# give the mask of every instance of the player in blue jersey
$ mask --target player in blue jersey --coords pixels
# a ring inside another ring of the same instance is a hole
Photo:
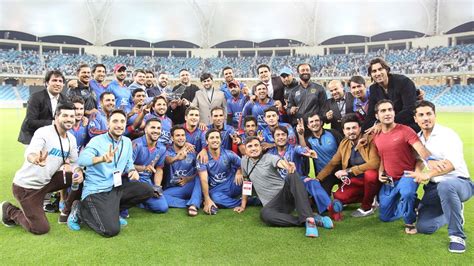
[[[118,108],[123,110],[131,104],[131,92],[124,83],[124,81],[126,78],[126,66],[122,64],[116,64],[113,70],[116,79],[109,83],[107,87],[106,91],[114,93],[115,99],[115,103]]]
[[[168,209],[168,205],[166,200],[163,196],[162,184],[166,150],[165,146],[158,142],[161,132],[161,121],[155,118],[152,118],[146,122],[145,129],[145,135],[132,141],[134,165],[139,174],[139,181],[152,185],[155,193],[154,197],[150,198],[145,202],[139,206],[156,213],[165,213]]]
[[[260,82],[255,85],[255,89],[254,93],[256,97],[254,101],[250,101],[246,103],[242,112],[242,117],[249,115],[255,116],[257,119],[259,131],[263,129],[267,126],[264,120],[264,110],[270,107],[275,105],[274,100],[268,96],[268,91],[267,87],[264,82]],[[239,128],[242,128],[243,124],[240,124]]]
[[[217,207],[233,208],[241,205],[240,195],[242,194],[242,186],[243,178],[240,167],[241,160],[234,152],[221,148],[221,133],[216,129],[210,129],[206,134],[206,140],[208,144],[208,151],[209,161],[205,164],[197,163],[198,172],[201,182],[204,201],[203,211],[209,214],[215,214]]]
[[[299,138],[301,146],[307,146],[316,152],[319,158],[313,159],[315,174],[320,172],[330,161],[336,152],[342,137],[338,132],[330,129],[323,129],[323,123],[320,116],[316,113],[311,113],[308,117],[307,127],[311,134],[306,138]],[[321,184],[329,196],[331,192],[334,185],[340,183],[340,181],[333,173],[325,179]]]
[[[151,103],[149,106],[145,104],[146,94],[145,90],[141,89],[142,88],[138,88],[132,91],[132,105],[128,106],[124,110],[127,114],[127,128],[126,135],[133,139],[142,135],[145,124],[143,120],[145,115],[150,111]]]
[[[115,106],[115,99],[114,95],[110,92],[105,91],[100,97],[100,109],[98,112],[91,114],[89,121],[88,130],[89,137],[92,138],[96,136],[108,132],[108,124],[107,119],[110,113],[114,110]]]
[[[329,195],[323,189],[319,181],[307,177],[303,170],[303,156],[307,157],[317,159],[317,153],[307,147],[303,147],[299,145],[293,145],[289,144],[288,136],[289,134],[287,127],[279,126],[274,130],[275,147],[271,148],[268,153],[280,156],[283,159],[295,163],[296,170],[304,184],[307,191],[313,198],[319,213],[321,214],[327,210],[331,202]],[[278,169],[283,178],[286,178],[288,173],[285,169]]]
[[[201,205],[202,198],[201,183],[197,176],[196,165],[196,154],[190,147],[186,145],[186,138],[185,129],[181,126],[173,126],[171,132],[172,146],[167,149],[166,156],[166,163],[169,167],[167,182],[167,188],[164,192],[164,197],[165,197],[169,207],[182,208],[188,208],[188,216],[196,216]]]
[[[226,99],[228,100],[233,97],[235,97],[232,93],[232,85],[237,85],[239,89],[239,91],[241,90],[246,93],[248,92],[248,88],[245,84],[234,79],[234,75],[233,70],[230,66],[225,66],[222,71],[222,75],[224,76],[225,82],[221,85],[220,89],[224,92]]]
[[[106,76],[106,66],[103,64],[98,63],[100,64],[94,64],[92,67],[92,77],[94,78],[89,81],[89,86],[94,92],[97,98],[96,106],[100,106],[100,104],[99,99],[102,94],[102,93],[106,91],[106,86],[103,84],[105,80]]]
[[[84,101],[81,97],[77,96],[73,96],[70,101],[74,104],[75,116],[75,123],[73,127],[68,131],[75,136],[77,145],[79,151],[84,147],[85,147],[89,139],[87,128],[89,121],[84,115]]]
[[[167,101],[165,95],[155,96],[152,102],[150,113],[146,114],[144,118],[145,122],[152,118],[158,118],[161,122],[162,127],[161,130],[161,135],[158,141],[159,142],[165,145],[171,145],[171,137],[170,133],[172,126],[172,120],[166,116],[167,106]]]
[[[244,94],[241,90],[240,84],[234,80],[227,85],[229,89],[231,97],[227,98],[227,109],[228,123],[235,128],[238,128],[239,122],[241,120],[243,108],[248,101],[249,97],[247,93]]]
[[[264,139],[264,143],[262,143],[262,147],[265,151],[265,143],[273,146],[275,142],[273,136],[275,130],[280,126],[285,127],[288,131],[288,143],[292,145],[296,145],[296,135],[292,127],[288,123],[279,122],[279,112],[277,107],[271,106],[264,111],[264,119],[267,125],[267,127],[262,130],[263,137]]]
[[[238,150],[241,155],[245,155],[246,154],[245,150],[245,146],[244,144],[247,137],[253,136],[257,137],[258,132],[257,129],[257,120],[255,117],[251,116],[247,116],[243,118],[243,123],[244,131],[243,133],[238,135],[238,137],[235,141],[238,148]],[[261,133],[260,136],[262,136]],[[263,141],[263,136],[262,139]]]
[[[221,136],[221,144],[222,148],[231,150],[232,146],[232,140],[231,135],[235,134],[235,129],[231,126],[226,124],[224,109],[221,107],[214,107],[211,111],[211,116],[212,124],[208,125],[208,130],[212,129],[216,129],[220,132]],[[207,147],[205,136],[204,132],[201,141],[202,139],[202,147]]]
[[[203,132],[205,132],[198,127],[199,123],[200,114],[199,113],[199,109],[196,107],[188,107],[185,112],[185,124],[183,124],[183,126],[184,130],[185,128],[187,144],[188,143],[192,146],[196,152],[200,152],[202,149],[202,142]]]

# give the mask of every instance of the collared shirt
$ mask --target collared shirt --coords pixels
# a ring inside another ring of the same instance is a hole
[[[444,175],[431,178],[431,181],[435,182],[439,182],[449,177],[462,177],[467,178],[470,176],[463,154],[463,144],[457,133],[451,129],[436,123],[430,135],[427,140],[423,135],[422,130],[418,134],[420,140],[431,153],[434,158],[441,160],[445,159],[450,161],[454,167],[454,170]]]
[[[343,98],[338,101],[337,100],[335,101],[339,111],[341,115],[342,118],[346,113],[346,100],[347,99]]]
[[[59,94],[55,96],[53,96],[47,89],[47,92],[49,96],[51,103],[52,110],[53,116],[54,118],[56,108],[59,100]]]
[[[268,82],[264,82],[267,87],[268,95],[271,98],[273,98],[274,91],[272,81],[270,77],[270,80]]]

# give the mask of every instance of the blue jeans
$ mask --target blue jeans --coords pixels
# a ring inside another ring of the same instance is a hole
[[[414,204],[416,197],[416,192],[418,185],[413,178],[401,177],[401,179],[394,182],[394,188],[387,184],[383,185],[379,193],[380,220],[387,222],[393,221],[403,217],[405,224],[413,224],[416,220],[416,214],[414,210]]]
[[[427,234],[431,234],[435,232],[441,227],[447,224],[448,226],[448,234],[451,236],[457,236],[465,239],[466,237],[463,227],[462,207],[462,203],[468,200],[473,196],[474,184],[471,180],[467,179],[453,177],[451,178],[447,178],[439,183],[433,183],[431,182],[424,186],[424,195],[420,203],[417,226],[418,232]]]

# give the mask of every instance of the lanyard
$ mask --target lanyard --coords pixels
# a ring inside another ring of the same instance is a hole
[[[118,158],[115,155],[114,158],[114,165],[117,170],[118,161],[119,163],[122,154],[123,148],[123,142],[121,138],[119,141],[121,144],[121,146]],[[108,133],[109,136],[112,142],[112,148],[114,151],[115,147],[115,143],[114,139],[110,136],[110,133]]]
[[[54,125],[55,130],[57,134],[59,140],[61,152],[61,156],[63,160],[63,164],[66,164],[66,157],[68,156],[65,156],[63,147],[61,137],[58,130],[57,129],[56,125]],[[66,137],[68,141],[68,147],[69,153],[67,154],[70,154],[70,149],[71,147],[69,138],[68,137],[66,132]]]
[[[342,116],[343,112],[343,111],[345,107],[346,103],[345,104],[345,99],[343,99],[339,101],[336,101],[337,107],[338,105],[339,112]],[[342,100],[342,105],[339,104],[339,102],[341,102]]]
[[[255,163],[253,167],[251,169],[247,176],[247,178],[249,178],[251,174],[257,165],[259,161],[260,161],[263,156],[263,154]],[[249,158],[247,162],[247,170],[248,172],[249,164],[251,159]]]

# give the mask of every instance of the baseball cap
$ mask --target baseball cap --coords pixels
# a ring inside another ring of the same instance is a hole
[[[229,88],[234,87],[240,87],[240,85],[238,81],[234,80],[232,80],[228,85]]]
[[[281,69],[280,72],[280,76],[285,75],[283,74],[288,75],[293,75],[293,71],[288,67],[285,67]]]
[[[123,64],[116,64],[113,69],[113,72],[116,72],[122,68],[125,68],[126,71],[126,66]]]

